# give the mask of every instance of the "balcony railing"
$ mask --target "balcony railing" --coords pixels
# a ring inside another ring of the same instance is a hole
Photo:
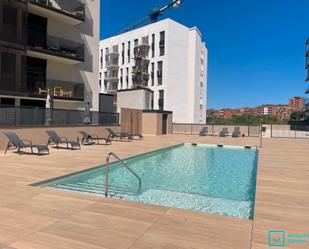
[[[119,67],[118,62],[118,58],[116,59],[106,61],[106,68],[114,67],[118,68]]]
[[[106,54],[107,58],[109,56],[119,56],[119,53],[118,46],[114,46],[109,49],[108,50]]]
[[[83,101],[84,97],[84,84],[82,83],[64,81],[60,80],[48,79],[41,81],[32,81],[25,79],[20,80],[22,81],[17,81],[16,77],[11,77],[3,75],[0,78],[0,91],[2,95],[22,96],[26,97],[41,98],[46,98],[48,93],[58,99]]]
[[[46,96],[49,91],[50,95],[60,99],[70,99],[83,100],[84,98],[84,84],[82,83],[63,81],[51,79],[47,79],[45,84],[43,83],[37,82],[34,90],[36,94]]]
[[[113,82],[108,84],[108,88],[107,91],[110,92],[116,92],[118,89],[118,83],[117,82]]]
[[[149,74],[148,71],[148,67],[144,66],[146,67],[138,66],[133,66],[132,69],[132,73],[135,74]]]
[[[30,30],[28,33],[28,47],[37,52],[47,53],[49,54],[67,58],[82,61],[84,61],[84,54],[85,48],[84,44],[79,43],[74,41],[68,40],[50,35],[45,35],[40,33],[36,31]]]
[[[80,20],[85,21],[85,5],[79,1],[73,0],[27,0],[31,3],[50,10],[53,11],[75,18]]]

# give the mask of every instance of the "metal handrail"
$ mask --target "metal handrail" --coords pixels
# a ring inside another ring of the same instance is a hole
[[[141,178],[128,166],[126,162],[120,159],[115,153],[111,152],[107,154],[106,161],[106,166],[105,183],[105,197],[109,196],[108,195],[108,186],[109,168],[109,162],[110,156],[114,156],[117,160],[123,164],[125,168],[131,172],[138,180],[139,184],[139,191],[141,188]]]

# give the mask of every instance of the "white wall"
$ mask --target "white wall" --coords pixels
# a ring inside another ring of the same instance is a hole
[[[128,108],[144,110],[149,108],[151,104],[152,93],[148,90],[136,89],[138,90],[134,90],[122,91],[117,92],[117,112],[121,113],[121,108]]]

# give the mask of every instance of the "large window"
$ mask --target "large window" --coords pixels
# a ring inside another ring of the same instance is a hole
[[[135,39],[134,42],[134,47],[138,46],[138,39]]]
[[[152,34],[152,39],[151,48],[152,58],[154,58],[155,54],[155,34]]]
[[[27,3],[19,0],[1,0],[0,3],[0,40],[10,43],[21,45],[26,45],[26,41],[27,9]]]
[[[130,63],[130,55],[131,57],[130,46],[131,42],[129,40],[128,42],[128,63]]]
[[[159,110],[164,110],[164,90],[159,90],[159,97],[158,102]]]
[[[162,85],[163,71],[163,62],[161,61],[158,62],[157,78],[158,81],[157,82],[158,85]]]
[[[126,71],[126,88],[130,87],[129,86],[129,69],[127,66]]]
[[[31,57],[27,57],[27,82],[28,90],[32,92],[36,92],[37,88],[40,87],[45,87],[46,85],[46,73],[47,61],[45,60]]]
[[[154,68],[154,64],[152,61],[151,66],[151,86],[154,86],[154,71],[155,73]]]
[[[122,50],[121,54],[122,58],[122,64],[124,64],[125,60],[125,55],[124,57],[125,51],[124,53],[125,49],[125,43],[122,43]]]
[[[122,90],[123,88],[123,69],[120,69],[120,86]]]
[[[160,32],[160,37],[159,46],[160,50],[159,55],[162,56],[165,54],[165,31],[161,31],[163,32]]]

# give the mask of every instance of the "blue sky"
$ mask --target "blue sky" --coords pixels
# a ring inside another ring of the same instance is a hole
[[[304,81],[306,74],[304,67],[305,42],[309,34],[309,0],[194,0],[185,0],[180,8],[167,11],[162,18],[169,17],[189,27],[196,26],[200,29],[209,51],[208,84],[208,108],[256,106],[265,103],[287,103],[289,98],[293,96],[303,96],[306,85]],[[101,0],[101,39],[105,38],[113,35],[132,23],[148,14],[154,6],[159,6],[172,0],[118,0]]]

